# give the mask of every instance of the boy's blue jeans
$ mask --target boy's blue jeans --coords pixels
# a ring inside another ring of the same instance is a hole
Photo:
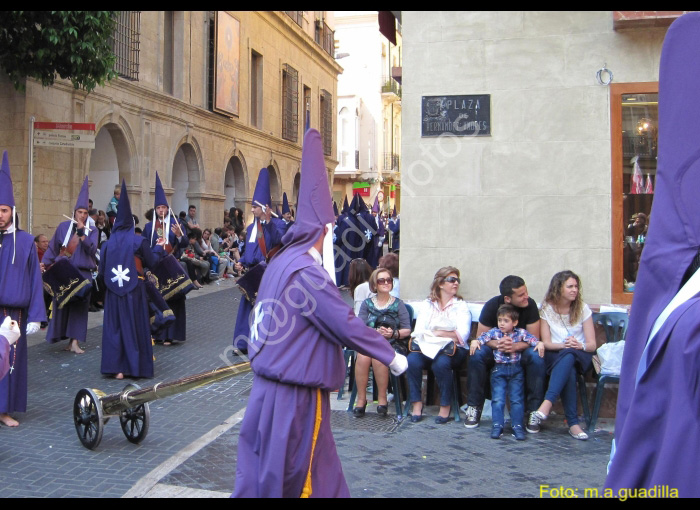
[[[496,363],[491,372],[492,406],[492,413],[493,425],[504,426],[504,412],[506,400],[506,391],[510,401],[510,406],[511,426],[523,426],[524,416],[524,379],[523,370],[519,362],[515,363]]]

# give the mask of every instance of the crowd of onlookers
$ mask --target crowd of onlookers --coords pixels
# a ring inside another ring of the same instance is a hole
[[[225,210],[220,225],[213,228],[200,226],[196,206],[190,205],[187,212],[183,211],[179,212],[177,220],[183,236],[187,237],[188,243],[185,248],[175,247],[172,254],[178,259],[197,289],[222,278],[234,278],[240,276],[240,272],[236,271],[235,264],[245,252],[245,223],[242,210],[235,207]],[[98,261],[101,246],[110,238],[111,229],[116,215],[120,189],[116,189],[105,211],[93,208],[93,201],[89,200],[89,226],[98,230],[98,248],[97,255]],[[104,303],[104,290],[95,285],[91,294],[90,312],[102,310]],[[34,238],[40,262],[48,246],[50,235],[39,234]],[[144,223],[134,214],[135,233],[142,234],[142,229],[139,225]],[[153,221],[154,208],[150,208],[144,215],[145,222]],[[45,302],[48,310],[51,300],[50,295],[45,292]]]
[[[390,253],[383,257],[374,272],[364,259],[354,259],[350,266],[350,291],[354,299],[356,315],[392,343],[396,351],[407,355],[409,367],[407,373],[408,392],[407,405],[411,406],[411,423],[423,421],[422,381],[424,369],[433,371],[439,392],[439,410],[434,423],[443,424],[449,421],[454,410],[454,374],[466,361],[468,377],[465,427],[471,429],[479,426],[484,403],[490,387],[492,406],[492,439],[499,439],[504,432],[506,399],[510,402],[510,424],[513,436],[518,440],[525,440],[526,432],[538,433],[542,422],[547,420],[554,403],[561,397],[569,433],[574,439],[585,440],[589,437],[580,426],[577,411],[577,374],[585,373],[591,366],[596,343],[591,309],[582,300],[580,278],[569,270],[555,274],[540,306],[530,297],[524,279],[509,275],[500,284],[500,293],[485,303],[480,314],[475,338],[471,338],[472,318],[469,306],[460,295],[460,270],[450,266],[439,269],[435,274],[425,301],[408,305],[400,299],[398,293],[398,255]],[[377,414],[387,415],[389,371],[381,363],[358,354],[354,373],[358,391],[353,415],[365,416],[367,404],[366,392],[370,366],[373,370],[378,396]]]

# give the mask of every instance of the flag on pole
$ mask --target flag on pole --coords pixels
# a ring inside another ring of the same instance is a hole
[[[646,194],[654,194],[652,181],[650,177],[650,174],[647,174],[646,182],[644,192]]]
[[[634,161],[633,173],[631,178],[630,189],[630,194],[644,194],[644,188],[643,177],[638,161]]]

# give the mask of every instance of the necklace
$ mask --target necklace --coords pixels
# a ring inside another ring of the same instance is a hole
[[[392,304],[394,299],[393,296],[389,296],[389,298],[385,304],[381,305],[379,304],[378,300],[378,296],[375,296],[372,298],[375,305],[378,309],[384,309],[391,305]]]
[[[12,346],[13,351],[13,355],[12,364],[10,367],[9,374],[7,375],[11,375],[13,373],[16,361],[17,351],[17,342],[15,342]],[[22,311],[20,308],[19,314],[18,325],[21,330],[21,317]],[[8,316],[7,309],[3,307],[4,316],[6,317]]]

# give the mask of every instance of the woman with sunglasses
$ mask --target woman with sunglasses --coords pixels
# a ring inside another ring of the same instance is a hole
[[[373,271],[369,279],[369,288],[375,295],[366,299],[361,305],[358,317],[368,326],[376,330],[388,341],[394,345],[398,340],[407,338],[410,334],[410,317],[405,305],[400,299],[393,297],[390,293],[393,287],[393,280],[392,273],[387,269],[379,268]],[[378,400],[377,413],[385,417],[388,411],[387,392],[389,377],[389,370],[387,366],[376,360],[361,354],[357,353],[355,369],[355,379],[358,390],[356,404],[353,413],[356,417],[364,416],[367,402],[366,396],[370,364],[372,367],[378,391]]]
[[[411,351],[408,356],[408,366],[409,398],[412,404],[411,422],[418,422],[422,420],[423,403],[421,397],[422,373],[424,369],[430,368],[434,373],[440,392],[440,409],[434,423],[441,424],[447,423],[450,418],[451,405],[453,401],[453,370],[458,369],[467,357],[468,351],[467,343],[471,330],[472,317],[467,304],[458,293],[460,283],[459,270],[451,266],[446,266],[438,270],[432,283],[429,297],[418,312],[412,340]],[[427,353],[431,347],[423,337],[427,335],[450,340],[433,358],[423,353],[421,347],[421,340]]]
[[[570,271],[563,271],[554,275],[540,310],[541,322],[540,329],[541,339],[545,347],[545,362],[550,379],[543,403],[533,415],[541,421],[546,420],[556,399],[561,396],[570,436],[579,440],[585,440],[589,437],[580,427],[577,412],[577,390],[576,372],[585,373],[591,366],[592,356],[596,349],[595,334],[591,309],[582,301],[580,277]]]

